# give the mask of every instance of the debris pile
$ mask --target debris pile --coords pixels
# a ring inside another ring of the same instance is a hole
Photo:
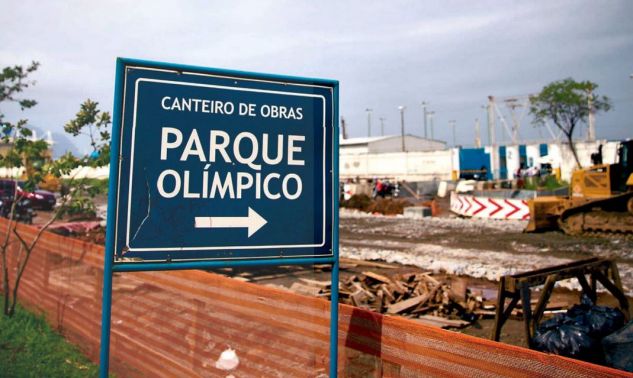
[[[48,230],[54,233],[64,236],[68,236],[90,242],[96,244],[105,245],[105,227],[102,221],[74,221],[72,222],[64,222],[54,223],[49,226]]]
[[[393,215],[403,214],[404,208],[412,205],[410,202],[404,199],[396,198],[380,198],[380,197],[373,199],[365,194],[354,194],[349,200],[341,200],[340,207],[350,209],[354,209],[372,214]]]
[[[396,268],[395,265],[370,261],[341,258],[338,266],[343,272],[339,286],[339,302],[385,314],[405,317],[424,324],[444,328],[462,328],[468,326],[477,319],[494,319],[496,315],[497,289],[484,284],[473,283],[471,278],[447,275],[438,275],[428,271],[412,270],[404,271],[400,270],[395,274],[384,272]],[[241,281],[254,282],[261,282],[266,286],[292,291],[298,294],[331,299],[331,282],[304,277],[330,271],[331,265],[319,264],[308,268],[297,266],[279,266],[274,268],[244,271],[236,271],[232,268],[220,268],[215,271]],[[568,311],[569,304],[567,300],[548,301],[543,314],[549,316]],[[523,320],[523,308],[519,305],[506,314],[510,319]],[[539,300],[534,298],[530,303],[533,311]]]
[[[467,289],[466,281],[458,278],[448,282],[438,280],[432,276],[430,272],[395,274],[389,277],[369,271],[365,271],[361,274],[351,275],[340,283],[339,292],[340,302],[381,313],[406,317],[428,325],[444,328],[463,328],[478,318],[477,311],[488,308],[484,304],[484,299],[480,296],[474,295]],[[308,295],[330,297],[330,282],[317,281],[301,278],[299,282],[294,282],[290,289],[296,292]]]

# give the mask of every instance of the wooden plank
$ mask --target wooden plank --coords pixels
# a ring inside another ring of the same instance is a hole
[[[345,258],[340,258],[340,263],[353,264],[355,264],[359,266],[366,266],[378,268],[389,269],[394,269],[397,267],[395,266],[382,263],[378,263],[370,261],[360,260]]]
[[[466,300],[467,282],[464,278],[457,277],[451,280],[450,285],[449,295],[450,299],[458,303],[462,303]]]
[[[353,293],[350,291],[342,289],[340,289],[339,292],[339,297],[348,297],[352,295]]]
[[[357,264],[343,263],[339,263],[339,269],[342,270],[348,270],[356,268],[359,265]]]
[[[548,303],[556,282],[558,278],[557,274],[553,274],[548,276],[545,284],[542,291],[537,304],[534,310],[531,327],[532,334],[535,334],[538,325],[542,317]]]
[[[390,286],[389,284],[389,289],[395,293],[404,294],[408,292],[408,290],[400,281],[396,280]]]
[[[396,303],[390,306],[387,311],[388,314],[396,314],[404,311],[408,309],[421,304],[428,300],[428,296],[419,296],[413,297]]]
[[[418,323],[433,327],[439,328],[443,328],[444,326],[444,324],[442,323],[427,319],[415,318],[410,319]]]
[[[596,293],[591,287],[586,278],[584,274],[578,273],[576,276],[577,279],[582,288],[583,292],[590,298],[593,303],[596,303],[597,297],[596,298]]]
[[[300,281],[308,285],[320,288],[321,289],[327,289],[331,288],[331,281],[322,281],[314,280],[306,278],[299,278]]]
[[[462,320],[455,320],[449,319],[442,317],[430,315],[422,315],[417,319],[423,322],[426,321],[435,323],[440,324],[442,328],[462,328],[470,324],[470,322]]]
[[[474,314],[479,315],[486,318],[494,318],[496,314],[496,311],[492,310],[488,310],[478,309],[473,311]]]
[[[359,289],[350,295],[350,297],[354,306],[359,307],[363,304],[364,301],[367,297],[362,289]]]
[[[523,316],[525,331],[525,335],[527,343],[528,348],[532,349],[532,342],[533,334],[531,333],[531,329],[532,311],[530,303],[531,299],[531,291],[529,285],[526,283],[522,283],[520,287],[520,293],[522,305],[523,312]]]
[[[366,297],[370,300],[375,300],[375,295],[368,290],[359,283],[358,282],[354,282],[351,286],[358,291],[362,291]]]
[[[420,306],[427,302],[436,292],[440,288],[436,286],[432,291],[425,295],[410,298],[406,300],[396,303],[388,307],[387,313],[392,314],[396,314],[411,308],[415,306]]]
[[[376,311],[382,314],[384,305],[383,306],[384,300],[384,293],[382,290],[378,290],[376,294],[376,299],[375,303]]]
[[[562,301],[553,301],[555,302],[548,303],[544,311],[560,311],[558,310],[566,311],[570,307],[570,303]],[[521,317],[523,314],[522,308],[518,307],[512,311],[512,315]],[[531,300],[531,307],[533,311],[536,309],[536,302]]]
[[[395,298],[391,290],[384,284],[381,284],[379,290],[383,292],[384,294],[385,299],[391,302],[395,301]]]
[[[387,277],[373,272],[367,271],[362,272],[362,274],[374,280],[387,284],[391,284],[393,282]]]
[[[321,292],[320,288],[302,284],[297,282],[295,282],[290,286],[290,290],[297,293],[305,295],[313,296],[317,296]]]
[[[501,329],[506,321],[509,315],[506,311],[505,306],[506,292],[505,288],[507,281],[502,277],[499,282],[497,302],[495,312],[495,318],[491,335],[491,340],[495,341],[499,341],[501,332]],[[509,307],[515,306],[516,302],[512,302]],[[518,297],[512,300],[514,301],[518,301]],[[510,311],[512,311],[511,307]]]
[[[432,310],[436,309],[440,306],[438,305],[421,305],[419,306],[410,312],[412,314],[416,314],[425,313]]]
[[[346,285],[350,285],[353,282],[357,281],[357,276],[355,275],[351,275],[344,281]]]
[[[617,286],[612,282],[604,275],[600,272],[596,271],[593,274],[598,281],[619,301],[620,308],[625,315],[625,319],[629,320],[630,316],[629,310],[628,301],[621,288]]]
[[[440,282],[434,278],[430,275],[426,273],[424,273],[420,275],[422,278],[436,285],[440,285]]]
[[[422,295],[427,293],[428,291],[424,282],[418,282],[413,291],[415,295]]]

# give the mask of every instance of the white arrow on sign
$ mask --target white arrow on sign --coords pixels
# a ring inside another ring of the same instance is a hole
[[[249,238],[262,227],[267,224],[267,220],[266,220],[251,208],[249,206],[248,211],[248,215],[245,217],[195,217],[195,228],[247,228]]]

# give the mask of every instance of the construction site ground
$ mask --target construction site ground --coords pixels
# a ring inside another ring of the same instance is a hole
[[[219,269],[214,272],[240,280],[283,288],[290,289],[295,282],[300,282],[304,279],[324,282],[330,280],[330,271],[324,266],[288,266],[241,269],[229,268]],[[395,274],[417,273],[428,272],[429,270],[417,267],[391,263],[379,262],[379,266],[372,264],[366,264],[367,261],[343,258],[341,262],[340,281],[343,282],[353,275],[359,276],[368,271],[385,276],[391,276]],[[469,290],[484,294],[487,303],[495,303],[499,283],[486,279],[452,275],[439,273],[432,276],[436,279],[449,284],[456,279],[464,280]],[[523,347],[527,346],[524,324],[520,316],[513,316],[505,324],[502,330],[500,341],[506,343]],[[494,322],[494,316],[486,316],[478,319],[467,327],[451,330],[482,338],[490,338]],[[551,296],[550,303],[563,304],[562,308],[568,308],[580,302],[580,291],[563,288],[556,288]],[[617,308],[617,300],[607,293],[599,293],[598,304]],[[629,303],[633,308],[633,298],[629,297]],[[545,318],[552,315],[545,314]]]
[[[495,303],[498,279],[502,275],[532,270],[591,257],[604,257],[616,259],[625,292],[630,299],[633,295],[633,240],[623,238],[571,237],[558,232],[527,234],[523,232],[526,222],[459,218],[447,212],[438,217],[417,219],[409,219],[402,216],[384,216],[343,209],[340,213],[340,255],[342,260],[340,273],[341,283],[353,275],[360,275],[368,271],[386,276],[402,273],[433,272],[433,278],[449,283],[458,278],[465,282],[469,290],[479,292],[487,303]],[[326,266],[307,267],[283,266],[241,269],[220,269],[218,273],[246,281],[289,288],[301,278],[318,281],[329,281],[330,273]],[[501,342],[522,346],[526,345],[523,322],[518,318],[511,318],[504,327],[501,336]],[[579,302],[578,284],[574,281],[562,282],[555,290],[550,302],[566,303],[569,307]],[[456,331],[479,337],[489,338],[495,320],[489,316],[480,318],[469,326]],[[616,306],[616,302],[608,293],[600,293],[599,304]],[[103,242],[103,230],[86,235],[76,235],[81,238]],[[40,211],[34,223],[41,224],[49,217],[49,213]]]
[[[502,275],[518,273],[592,257],[612,258],[617,262],[624,289],[628,296],[633,295],[633,241],[627,238],[581,237],[568,236],[560,232],[523,233],[527,221],[517,221],[457,218],[448,214],[439,217],[416,219],[408,219],[401,216],[380,216],[342,209],[340,221],[341,256],[365,260],[380,260],[419,267],[437,272],[496,280]],[[560,284],[572,288],[577,288],[575,281]]]

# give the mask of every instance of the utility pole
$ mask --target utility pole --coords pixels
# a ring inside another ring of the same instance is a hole
[[[487,107],[488,117],[488,139],[490,146],[494,146],[496,142],[495,133],[495,126],[494,97],[489,95],[488,99],[489,99]]]
[[[433,111],[428,111],[427,114],[428,118],[429,116],[430,135],[431,140],[434,140],[434,116],[435,112]]]
[[[345,118],[341,117],[341,123],[342,139],[347,139],[346,124]]]
[[[450,126],[452,130],[453,142],[453,147],[456,147],[456,121],[454,120],[450,120],[449,123],[449,128]]]
[[[401,120],[401,144],[402,152],[405,152],[405,146],[404,119],[404,110],[407,108],[404,106],[399,106],[398,109],[400,110]]]
[[[380,120],[381,128],[381,136],[384,136],[384,124],[385,118],[381,117],[378,119]]]
[[[481,148],[481,136],[480,123],[479,118],[476,118],[475,121],[475,147],[477,148]]]
[[[368,137],[371,137],[371,114],[372,110],[371,108],[367,108],[366,110],[368,117],[367,124],[368,122]]]
[[[424,137],[426,140],[427,136],[427,110],[426,105],[427,107],[428,103],[424,101],[422,101],[421,105],[423,109],[423,117],[424,133]]]
[[[595,141],[596,137],[595,128],[595,114],[593,106],[593,95],[591,90],[588,90],[588,97],[587,95],[589,113],[588,118],[588,130],[587,141],[591,142]]]
[[[487,107],[488,119],[488,137],[489,143],[491,147],[491,152],[490,154],[492,175],[491,175],[493,179],[498,178],[498,164],[497,149],[495,137],[495,129],[494,96],[488,96],[488,103]]]
[[[509,98],[505,100],[506,105],[510,110],[512,121],[511,136],[513,145],[519,144],[519,136],[520,122],[516,114],[516,109],[525,106],[521,104],[517,98]]]

